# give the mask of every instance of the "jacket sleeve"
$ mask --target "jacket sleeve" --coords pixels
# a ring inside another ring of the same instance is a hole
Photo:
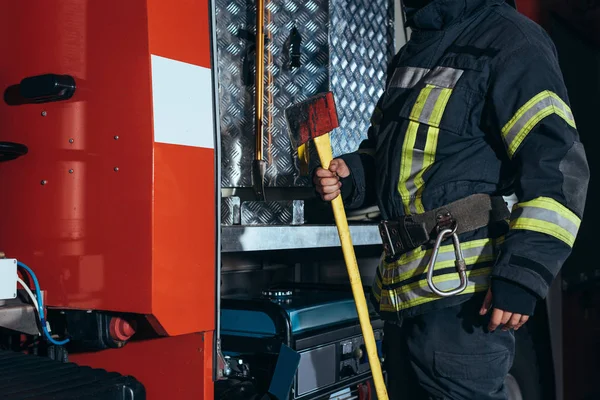
[[[350,153],[344,154],[338,157],[345,161],[350,171],[350,175],[345,178],[341,178],[341,194],[344,204],[347,209],[356,209],[375,204],[376,198],[374,177],[375,179],[375,161],[374,157],[376,134],[378,127],[379,101],[371,119],[371,124],[369,128],[367,138],[361,142],[357,151]],[[315,149],[311,149],[311,160],[318,160],[318,156]],[[315,163],[311,168],[311,176],[314,176],[319,165]]]
[[[342,184],[341,192],[345,205],[349,209],[354,209],[370,206],[376,204],[376,181],[375,152],[380,122],[383,116],[382,111],[382,103],[384,95],[382,95],[376,105],[370,120],[370,126],[367,135],[367,139],[362,142],[356,152],[351,153],[339,156],[345,161],[351,172],[350,176],[341,180]],[[386,70],[386,78],[385,87],[388,87],[399,58],[402,56],[403,50],[401,50],[393,57]]]
[[[511,210],[509,230],[500,246],[499,255],[493,271],[491,284],[494,306],[505,311],[532,315],[537,300],[545,297],[551,284],[571,252],[583,215],[589,178],[589,170],[584,149],[578,134],[554,48],[551,43],[545,42],[539,45],[527,45],[500,60],[492,72],[490,96],[492,125],[496,127],[496,138],[501,137],[503,150],[500,155],[514,180],[512,184],[519,202]]]
[[[380,116],[379,101],[372,116],[367,139],[361,142],[359,149],[355,152],[340,156],[346,163],[350,171],[350,176],[341,180],[342,186],[341,190],[345,205],[349,209],[355,209],[371,205],[375,203],[375,158],[374,160],[376,133]]]

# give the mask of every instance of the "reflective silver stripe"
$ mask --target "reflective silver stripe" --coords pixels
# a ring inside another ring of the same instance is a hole
[[[381,288],[381,282],[379,279],[378,275],[376,274],[373,280],[373,282],[371,286],[372,293],[378,298],[382,297],[381,296],[381,291],[380,286]]]
[[[454,88],[464,72],[463,70],[446,67],[436,67],[425,79],[425,83],[444,88]]]
[[[389,296],[384,295],[381,299],[381,304],[393,305],[395,303],[397,309],[407,308],[411,306],[417,301],[423,298],[441,299],[442,298],[433,293],[427,284],[426,280],[422,280],[417,287],[411,288],[411,290],[401,292],[399,291],[389,291]],[[480,270],[475,270],[473,276],[468,276],[468,284],[466,292],[469,292],[468,288],[472,288],[474,286],[489,286],[489,269],[485,268],[485,274],[477,274]],[[460,286],[460,280],[457,274],[454,274],[456,278],[435,282],[435,285],[442,290],[450,290]],[[442,277],[446,277],[448,275],[442,275]]]
[[[530,108],[518,119],[512,127],[506,134],[504,138],[507,147],[510,147],[511,144],[517,136],[522,130],[525,126],[538,112],[551,105],[555,103],[555,100],[551,97],[545,97]]]
[[[544,221],[559,226],[575,237],[578,233],[579,227],[570,220],[562,216],[554,211],[536,207],[519,207],[511,214],[511,220],[517,220],[520,218],[526,218]]]
[[[444,291],[453,289],[460,286],[460,280],[458,274],[453,274],[457,277],[454,279],[448,280],[437,283],[434,284],[439,289]],[[483,285],[488,284],[489,280],[489,273],[484,275],[477,275],[468,277],[469,286],[479,285]],[[421,297],[434,295],[437,297],[431,290],[428,285],[422,285],[410,292],[412,295]]]
[[[389,88],[403,88],[407,89],[415,87],[430,70],[428,69],[413,67],[399,67],[401,68],[396,68],[390,81]]]
[[[437,102],[444,88],[434,87],[431,91],[427,98],[422,111],[418,118],[419,122],[424,123],[422,124],[430,125],[430,120],[435,108]]]
[[[408,253],[400,258],[399,262],[387,264],[382,261],[380,271],[383,280],[382,284],[387,284],[398,283],[413,276],[417,276],[426,272],[426,267],[432,251],[425,252],[417,249],[417,251]],[[475,263],[469,259],[479,257],[493,257],[495,254],[495,248],[493,240],[489,239],[484,239],[463,243],[461,246],[463,252],[463,256],[469,266]],[[440,265],[445,262],[453,262],[455,259],[454,249],[452,245],[446,245],[441,248],[434,269],[444,268]],[[417,258],[406,263],[401,261],[412,258],[419,251],[423,253]],[[394,277],[402,277],[395,282]]]
[[[522,107],[517,112],[513,118],[503,127],[502,132],[505,144],[508,150],[509,157],[512,157],[516,152],[518,148],[529,132],[543,119],[549,115],[554,114],[558,115],[571,125],[574,126],[574,120],[573,115],[570,109],[555,93],[548,91],[544,91],[534,97]]]
[[[415,199],[418,190],[415,179],[418,174],[423,167],[425,152],[424,154],[424,150],[414,148],[412,155],[412,162],[410,168],[410,174],[407,182],[406,183],[406,188],[409,194],[410,199]],[[414,201],[410,201],[409,205],[411,213],[417,213],[416,206]]]
[[[413,88],[425,77],[425,83],[444,88],[454,88],[464,72],[463,70],[446,67],[437,67],[432,70],[428,69],[415,67],[401,67],[395,69],[389,85],[392,88]]]
[[[424,184],[423,175],[434,161],[437,144],[440,123],[453,88],[462,75],[463,71],[444,67],[437,67],[425,76],[425,80],[428,84],[421,89],[409,116],[410,121],[404,138],[398,183],[398,190],[404,206],[404,210],[406,214],[423,213],[424,209],[420,196]],[[422,72],[413,69],[406,73],[407,81],[412,81],[414,77]],[[423,132],[419,129],[423,126],[428,128],[423,141]],[[399,79],[405,75],[397,71]],[[418,140],[419,146],[414,147]]]

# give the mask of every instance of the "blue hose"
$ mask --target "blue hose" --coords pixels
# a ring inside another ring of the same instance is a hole
[[[45,317],[44,309],[43,300],[39,283],[37,278],[35,274],[32,269],[22,262],[18,261],[18,266],[22,268],[28,272],[32,279],[34,284],[37,299],[38,309],[42,330],[48,341],[53,344],[59,346],[66,345],[69,341],[69,339],[58,341],[52,338],[47,328]]]

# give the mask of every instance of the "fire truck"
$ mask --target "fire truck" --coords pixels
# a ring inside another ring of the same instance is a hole
[[[383,90],[386,64],[409,37],[398,2],[383,0],[271,0],[263,2],[212,0],[165,1],[161,0],[1,0],[0,9],[1,54],[0,79],[4,99],[0,104],[0,355],[0,397],[8,399],[227,399],[256,398],[325,399],[376,398],[331,210],[317,199],[302,161],[313,159],[310,147],[298,153],[290,144],[284,114],[285,107],[321,92],[334,92],[341,126],[331,134],[334,155],[354,151],[366,136],[371,111]],[[546,302],[539,304],[535,318],[517,333],[517,356],[507,384],[512,399],[562,399],[561,282],[558,278]],[[364,282],[370,284],[381,250],[376,207],[347,214]],[[257,138],[255,121],[257,53],[264,53],[261,135]],[[382,361],[383,322],[372,312],[371,319]],[[256,185],[256,147],[263,147],[261,187]],[[257,35],[257,9],[264,23],[264,35]]]

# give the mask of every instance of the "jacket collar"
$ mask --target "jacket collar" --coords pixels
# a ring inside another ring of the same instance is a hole
[[[415,30],[422,30],[426,31],[437,30],[442,30],[457,22],[467,18],[477,11],[494,4],[501,4],[505,0],[432,0],[426,5],[419,9],[406,8],[407,18],[407,25]]]

